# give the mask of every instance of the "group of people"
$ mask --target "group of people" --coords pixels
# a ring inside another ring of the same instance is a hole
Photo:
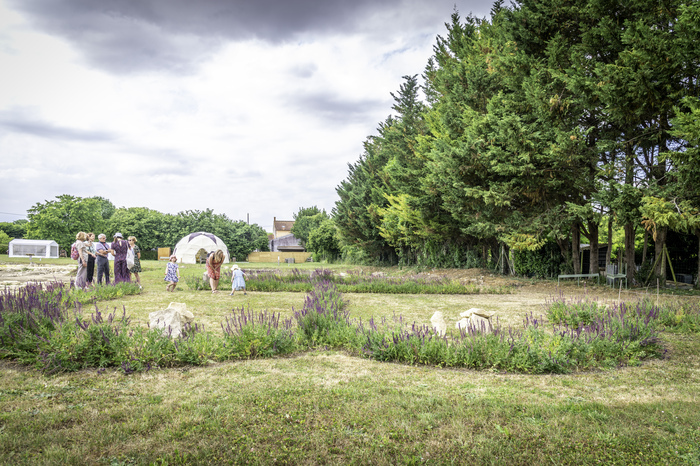
[[[76,280],[76,286],[80,288],[86,288],[94,285],[94,273],[97,268],[97,284],[101,284],[104,278],[105,284],[110,285],[110,274],[109,255],[114,255],[114,283],[132,282],[131,276],[133,273],[135,282],[141,287],[140,275],[141,267],[140,260],[141,256],[140,249],[136,244],[137,240],[134,236],[129,236],[128,241],[124,239],[122,234],[118,232],[114,234],[113,240],[109,246],[106,242],[106,234],[99,234],[97,243],[95,243],[95,233],[86,233],[81,231],[76,236],[76,241],[73,246],[77,249],[78,256],[78,270]],[[127,267],[127,255],[131,254],[133,258],[133,266]]]
[[[206,261],[206,268],[212,293],[218,293],[218,287],[220,279],[221,269],[225,259],[225,255],[221,249],[208,254]],[[180,278],[177,258],[173,253],[170,257],[169,262],[166,267],[165,276],[164,280],[169,283],[166,287],[166,291],[174,291]],[[244,277],[245,274],[236,263],[232,267],[233,276],[232,277],[232,290],[230,295],[234,295],[236,291],[242,291],[246,294],[246,287]]]
[[[220,279],[221,267],[224,262],[225,257],[222,250],[217,250],[217,251],[209,254],[206,261],[206,267],[212,293],[218,293],[218,287]],[[241,270],[237,264],[232,265],[232,290],[230,295],[234,295],[236,291],[243,291],[246,295],[246,287],[244,277],[245,273]]]
[[[76,236],[76,241],[74,245],[78,253],[78,269],[76,281],[76,286],[80,288],[86,288],[94,285],[94,272],[97,268],[97,284],[101,284],[104,278],[105,284],[110,285],[110,275],[109,254],[114,256],[114,283],[131,282],[132,273],[137,284],[141,287],[141,283],[139,274],[142,270],[140,262],[141,255],[135,236],[129,236],[126,242],[120,232],[114,234],[113,241],[108,246],[105,234],[99,234],[97,243],[94,242],[95,237],[94,233],[86,233],[81,231]],[[222,250],[218,250],[209,254],[206,260],[207,275],[209,279],[212,293],[218,293],[221,269],[225,256]],[[180,278],[177,257],[173,254],[170,258],[165,270],[166,291],[174,291]],[[230,295],[234,295],[236,291],[243,291],[246,295],[244,273],[236,263],[232,267],[232,290]],[[130,253],[133,257],[133,265],[128,266],[127,257]]]

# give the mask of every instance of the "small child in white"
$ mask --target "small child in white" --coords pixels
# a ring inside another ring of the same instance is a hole
[[[166,291],[174,291],[180,278],[179,273],[179,267],[177,263],[177,258],[174,254],[170,256],[170,260],[166,268],[165,276],[164,280],[170,282],[166,287]]]
[[[245,295],[247,295],[246,290],[246,286],[244,278],[245,274],[239,267],[236,263],[232,267],[233,276],[232,274],[232,291],[229,295],[234,295],[235,291],[243,290]]]

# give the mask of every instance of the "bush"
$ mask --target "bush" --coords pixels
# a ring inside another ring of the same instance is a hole
[[[233,359],[241,359],[269,357],[291,353],[296,350],[295,337],[291,318],[280,322],[280,314],[262,312],[255,314],[249,309],[242,308],[231,313],[221,325],[224,332],[224,340],[222,345],[218,348],[217,355],[220,360]]]
[[[530,315],[525,317],[522,329],[502,328],[498,322],[472,326],[439,336],[431,327],[406,324],[400,316],[364,322],[350,319],[343,296],[324,271],[319,269],[315,277],[326,277],[314,282],[301,311],[294,312],[294,318],[282,320],[279,314],[240,309],[234,310],[222,323],[223,337],[209,334],[197,325],[187,326],[181,338],[172,339],[159,329],[131,328],[125,309],[102,312],[97,308],[87,317],[79,301],[72,309],[64,297],[66,289],[62,284],[32,285],[17,291],[4,290],[0,295],[0,357],[13,359],[51,373],[89,368],[117,367],[127,374],[159,367],[206,364],[213,360],[271,357],[288,354],[304,348],[327,347],[346,350],[361,356],[383,361],[528,373],[556,373],[626,364],[636,364],[645,359],[664,356],[659,334],[661,327],[686,332],[700,332],[700,306],[696,303],[675,303],[657,307],[649,301],[603,305],[593,301],[557,299],[548,304],[548,320]]]
[[[303,343],[309,346],[320,346],[324,345],[335,346],[342,346],[347,343],[350,336],[354,335],[355,331],[349,332],[351,325],[348,312],[345,308],[346,304],[335,285],[327,281],[323,281],[316,284],[312,290],[307,296],[302,310],[295,312],[294,316]]]
[[[558,247],[555,243],[549,242],[537,251],[530,251],[526,250],[522,251],[513,250],[513,261],[515,273],[522,276],[541,278],[549,278],[554,277],[560,273],[565,264]]]
[[[429,277],[411,276],[398,278],[394,277],[376,276],[349,272],[344,275],[335,274],[329,269],[318,268],[310,272],[303,272],[298,269],[292,269],[291,273],[282,275],[271,271],[259,272],[246,271],[246,287],[248,291],[276,292],[280,291],[297,292],[311,292],[316,284],[323,281],[334,283],[340,292],[359,293],[413,294],[475,294],[483,292],[494,293],[507,293],[508,289],[503,287],[483,289],[473,284],[465,284],[443,277]],[[186,277],[185,281],[189,289],[196,290],[210,290],[209,280],[198,277]],[[232,276],[230,271],[221,273],[220,288],[224,289],[231,286]]]

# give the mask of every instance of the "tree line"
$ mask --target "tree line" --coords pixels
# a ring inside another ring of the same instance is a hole
[[[407,76],[394,97],[393,114],[378,124],[377,133],[365,139],[363,152],[337,188],[339,198],[332,213],[344,257],[357,260],[441,266],[468,266],[495,257],[503,269],[509,269],[513,255],[554,248],[563,262],[560,268],[582,274],[579,245],[585,240],[590,244],[592,258],[597,258],[601,236],[612,242],[613,229],[624,229],[624,261],[631,279],[636,268],[635,249],[638,236],[655,249],[654,256],[661,258],[668,229],[700,235],[700,152],[700,110],[698,75],[700,68],[700,1],[522,0],[507,7],[497,0],[488,19],[462,18],[456,11],[435,44],[422,76]],[[664,259],[656,262],[656,275],[665,277]],[[597,260],[591,260],[590,273],[598,273]]]
[[[245,258],[251,251],[258,250],[265,251],[269,250],[267,233],[263,228],[255,224],[250,225],[243,221],[235,221],[222,214],[215,214],[210,208],[203,211],[190,210],[174,214],[165,214],[145,207],[117,208],[107,199],[100,197],[83,198],[65,194],[41,203],[37,203],[28,210],[28,221],[15,222],[1,225],[6,232],[19,233],[12,236],[33,239],[51,239],[57,242],[60,248],[67,251],[75,240],[75,236],[79,231],[92,232],[96,234],[105,233],[109,240],[115,232],[120,232],[124,235],[135,236],[144,255],[148,258],[149,251],[162,247],[173,248],[182,237],[196,231],[206,231],[219,237],[226,245],[232,257]]]

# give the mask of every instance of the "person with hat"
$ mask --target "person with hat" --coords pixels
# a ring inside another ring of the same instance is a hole
[[[239,267],[236,263],[232,267],[232,290],[230,294],[231,296],[235,294],[235,291],[240,291],[240,290],[244,291],[244,295],[246,295],[246,286],[244,278],[245,274]]]
[[[122,233],[118,232],[114,234],[114,240],[111,245],[111,249],[113,250],[114,260],[114,283],[130,282],[130,272],[128,268],[126,259],[127,253],[130,248],[128,243],[123,238]]]

